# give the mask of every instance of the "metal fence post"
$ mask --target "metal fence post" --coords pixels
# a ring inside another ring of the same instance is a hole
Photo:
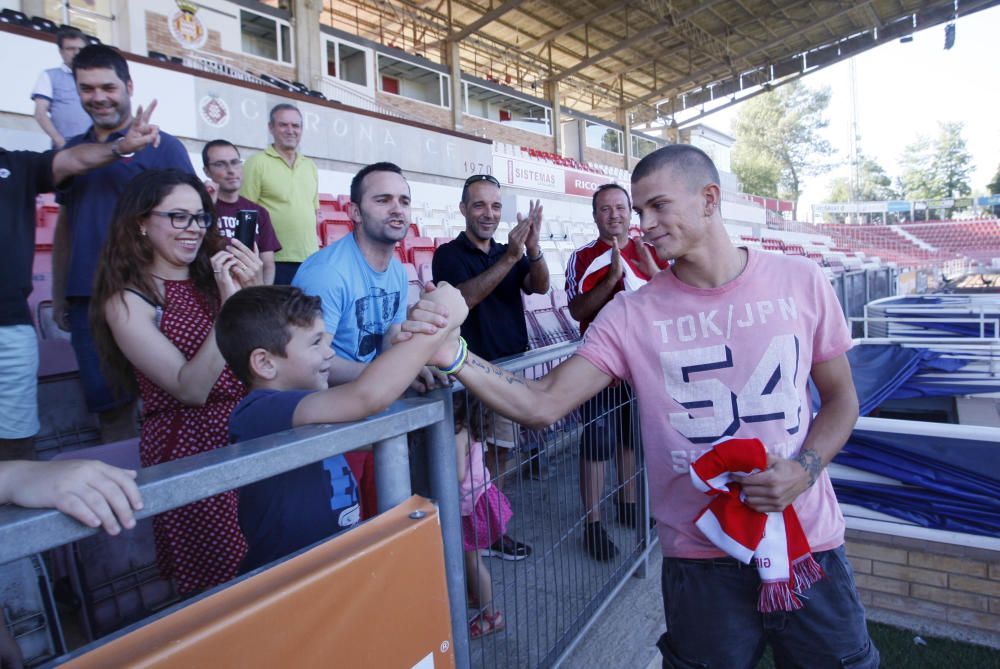
[[[376,477],[376,487],[378,502],[378,512],[382,513],[389,510],[410,497],[411,493],[409,466],[409,457],[407,437],[403,434],[376,442],[374,446],[374,457]]]
[[[455,663],[459,669],[468,669],[470,660],[468,626],[466,618],[466,590],[459,496],[459,483],[457,469],[455,435],[452,408],[452,388],[442,388],[431,392],[428,396],[443,401],[445,408],[445,419],[426,427],[426,450],[428,458],[431,494],[438,504],[442,530],[446,575],[452,624]]]

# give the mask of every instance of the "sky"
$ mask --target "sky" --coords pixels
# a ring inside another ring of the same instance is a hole
[[[983,194],[1000,164],[1000,90],[995,48],[1000,35],[1000,10],[998,6],[959,19],[956,23],[956,40],[953,49],[944,50],[944,24],[915,33],[911,43],[891,42],[854,57],[857,92],[857,117],[861,152],[876,160],[894,180],[900,174],[899,159],[905,148],[920,135],[935,137],[939,120],[964,122],[964,138],[972,156],[974,169],[971,184],[974,194]],[[810,204],[826,201],[832,178],[849,174],[847,163],[851,130],[850,61],[844,61],[801,78],[802,83],[811,88],[830,86],[833,95],[826,114],[829,124],[825,132],[843,165],[826,174],[808,179],[799,206],[799,219],[807,219]],[[728,133],[741,105],[734,106],[706,117],[700,122]]]

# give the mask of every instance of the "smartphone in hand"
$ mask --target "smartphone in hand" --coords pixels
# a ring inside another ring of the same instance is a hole
[[[237,226],[235,232],[235,238],[249,248],[253,249],[257,233],[258,212],[254,210],[240,210],[237,215]]]

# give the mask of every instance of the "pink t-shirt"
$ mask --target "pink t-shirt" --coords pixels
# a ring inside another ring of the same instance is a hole
[[[750,250],[746,268],[737,278],[716,289],[699,289],[680,282],[670,270],[662,271],[635,293],[619,293],[596,318],[577,353],[607,374],[628,381],[637,393],[653,515],[656,519],[665,556],[703,558],[723,556],[692,523],[709,499],[692,486],[687,467],[715,444],[730,438],[759,438],[771,453],[788,458],[797,454],[812,420],[807,382],[811,365],[843,355],[852,345],[849,330],[831,285],[811,260]],[[813,551],[832,549],[843,542],[844,522],[826,470],[817,481],[794,504]]]

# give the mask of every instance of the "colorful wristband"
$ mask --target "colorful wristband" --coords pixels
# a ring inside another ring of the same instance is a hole
[[[468,348],[466,340],[462,337],[459,337],[459,349],[455,359],[447,368],[438,368],[440,372],[446,375],[453,375],[458,373],[465,364],[468,354]]]

